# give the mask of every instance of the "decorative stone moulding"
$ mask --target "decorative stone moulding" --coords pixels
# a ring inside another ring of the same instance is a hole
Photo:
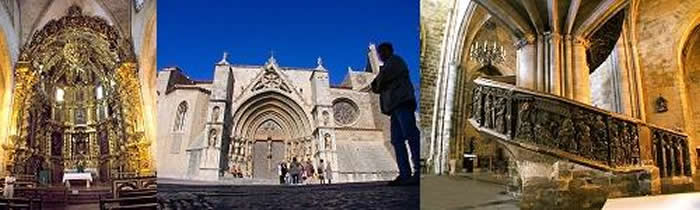
[[[603,110],[587,105],[552,95],[525,90],[505,83],[480,78],[475,81],[476,86],[473,91],[473,104],[469,120],[479,130],[503,141],[540,152],[606,171],[627,171],[642,168],[642,157],[652,157],[654,165],[659,168],[661,177],[680,176],[692,176],[687,135],[679,132],[644,123],[640,121]],[[651,142],[653,148],[649,150],[640,150],[640,142]],[[643,135],[646,139],[640,139],[640,132],[651,130],[651,135]]]

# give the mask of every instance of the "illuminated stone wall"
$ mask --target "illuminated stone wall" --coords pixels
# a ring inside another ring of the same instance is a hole
[[[660,0],[658,1],[632,1],[633,16],[636,20],[636,26],[633,31],[639,55],[639,67],[642,74],[642,85],[644,92],[645,119],[649,122],[663,127],[681,131],[690,134],[690,148],[694,148],[700,145],[697,134],[693,131],[700,128],[694,127],[692,122],[698,119],[692,116],[690,109],[697,106],[698,98],[694,98],[686,88],[683,70],[680,66],[682,49],[686,40],[693,28],[697,24],[700,11],[700,0]],[[656,112],[656,101],[661,96],[668,101],[667,105],[668,111],[664,112]],[[697,155],[694,150],[690,152],[694,162]]]

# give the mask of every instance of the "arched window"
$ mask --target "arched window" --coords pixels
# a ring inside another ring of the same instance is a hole
[[[186,102],[184,101],[180,103],[177,109],[176,117],[174,126],[173,131],[182,131],[184,128],[185,117],[188,107]]]
[[[218,122],[218,118],[220,114],[220,108],[217,106],[216,105],[213,109],[212,114],[212,118],[211,118],[213,122]]]

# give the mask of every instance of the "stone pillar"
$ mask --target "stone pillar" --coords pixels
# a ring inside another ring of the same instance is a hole
[[[215,66],[214,79],[212,83],[211,92],[207,112],[205,130],[206,137],[202,139],[201,146],[203,150],[200,165],[200,171],[199,173],[200,179],[211,180],[217,180],[222,173],[227,167],[228,161],[228,146],[223,143],[230,143],[228,127],[225,122],[230,118],[224,114],[230,112],[230,104],[229,104],[233,83],[234,82],[230,66],[226,61],[225,63],[225,58]]]
[[[590,95],[589,72],[586,60],[586,50],[587,42],[586,40],[565,35],[547,33],[538,36],[530,35],[527,36],[516,43],[517,51],[517,61],[516,84],[517,86],[566,98],[590,105]]]
[[[572,53],[570,56],[572,57],[571,70],[572,74],[569,78],[573,78],[573,82],[571,84],[573,94],[574,95],[568,98],[587,104],[591,104],[591,98],[589,77],[590,71],[586,59],[586,49],[589,41],[579,38],[571,38],[572,46]]]
[[[455,91],[454,93],[455,86],[457,65],[453,62],[450,62],[441,73],[436,94],[436,107],[434,116],[437,118],[433,122],[434,124],[432,133],[431,148],[432,161],[434,173],[441,174],[449,171],[449,158],[452,121],[452,114]]]
[[[517,50],[516,57],[517,61],[516,68],[517,69],[516,76],[516,86],[534,90],[538,90],[537,86],[536,73],[537,73],[536,68],[537,68],[536,61],[536,50],[534,42],[534,36],[520,41],[517,45]]]
[[[331,119],[333,114],[332,103],[329,90],[330,88],[328,73],[319,61],[319,66],[314,71],[311,77],[312,91],[312,95],[314,106],[312,114],[316,120],[312,139],[316,142],[320,143],[319,148],[318,158],[324,159],[324,162],[330,162],[332,170],[335,171],[341,170],[338,167],[337,157],[335,147],[336,149],[335,121]],[[339,181],[345,181],[340,177],[335,176],[334,178]],[[298,140],[303,143],[305,139]],[[301,152],[305,150],[305,148],[301,148]]]

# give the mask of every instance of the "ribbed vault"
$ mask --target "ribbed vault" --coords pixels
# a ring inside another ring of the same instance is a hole
[[[534,40],[539,36],[552,34],[570,36],[576,39],[587,40],[591,43],[586,52],[588,66],[591,73],[606,59],[620,34],[624,13],[617,14],[628,5],[629,0],[524,0],[520,1],[498,0],[474,0],[480,5],[506,24],[517,37],[522,40]]]

